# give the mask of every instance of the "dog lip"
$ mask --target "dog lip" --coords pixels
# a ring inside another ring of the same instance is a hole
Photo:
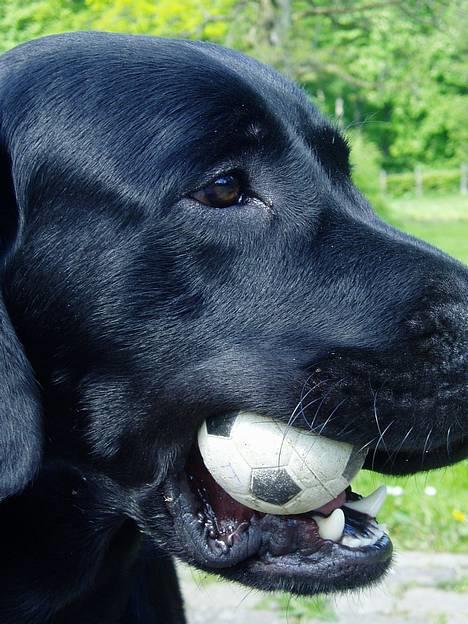
[[[267,553],[262,557],[246,562],[244,574],[249,573],[261,579],[270,590],[286,588],[281,578],[286,576],[292,583],[288,586],[294,588],[295,583],[302,593],[312,594],[321,593],[328,593],[357,587],[374,583],[385,574],[391,564],[393,547],[388,535],[383,535],[375,545],[358,549],[351,549],[330,541],[324,541],[322,547],[316,553],[305,553],[298,551],[279,557],[274,557]],[[229,577],[236,579],[236,572]]]
[[[282,565],[289,560],[296,559],[300,560],[301,567],[307,564],[307,559],[316,555],[324,556],[327,554],[331,556],[336,555],[340,560],[344,561],[349,558],[352,561],[356,560],[367,565],[370,558],[374,562],[384,562],[389,560],[393,551],[393,547],[390,538],[385,534],[371,547],[363,547],[359,549],[352,549],[349,547],[343,547],[342,544],[328,540],[324,541],[327,547],[324,546],[315,553],[311,553],[301,550],[278,557],[276,557],[268,552],[260,557],[259,559],[264,562],[272,563],[276,561],[278,565]]]
[[[333,570],[333,585],[329,585],[328,591],[343,587],[357,586],[374,581],[385,572],[391,561],[392,543],[384,532],[374,543],[352,547],[340,542],[321,539],[315,523],[293,516],[289,517],[253,514],[248,527],[241,531],[238,537],[229,547],[219,539],[209,539],[197,516],[197,500],[184,473],[177,476],[167,478],[164,498],[173,520],[175,533],[179,544],[190,562],[209,570],[217,570],[229,577],[241,570],[257,574],[267,573],[279,576],[271,581],[281,588],[281,576],[286,575],[300,582],[315,582],[319,579],[322,587],[328,584],[327,575]],[[359,525],[366,516],[342,507],[346,514],[348,531],[355,521]],[[359,570],[361,575],[355,576],[356,581],[340,580],[341,576],[355,575],[355,570]],[[336,565],[342,571],[336,576]]]
[[[370,447],[363,468],[385,474],[404,475],[426,470],[437,468],[455,463],[464,459],[468,458],[468,436],[463,436],[460,438],[449,442],[448,448],[446,443],[435,448],[411,450],[398,450],[395,454],[390,447],[385,450],[376,450]]]
[[[216,569],[231,567],[252,556],[258,552],[261,546],[261,533],[257,531],[251,532],[247,539],[241,535],[239,540],[234,542],[229,548],[219,540],[210,538],[198,520],[196,511],[197,507],[195,498],[184,475],[178,478],[174,476],[167,478],[164,497],[167,507],[173,519],[174,528],[179,542],[183,544],[193,559],[195,563],[207,568]]]

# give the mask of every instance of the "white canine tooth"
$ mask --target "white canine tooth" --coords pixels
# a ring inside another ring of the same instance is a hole
[[[361,546],[361,540],[358,538],[345,535],[340,542],[341,544],[350,548],[357,548]]]
[[[384,535],[384,532],[379,530],[378,532],[373,533],[373,537],[365,537],[361,534],[351,535],[344,535],[340,541],[342,545],[352,548],[360,548],[368,546],[373,545]]]
[[[343,533],[345,524],[345,519],[343,510],[340,508],[336,508],[329,517],[313,516],[313,518],[317,524],[319,533],[322,539],[337,541],[339,541]]]
[[[385,485],[382,485],[371,494],[368,496],[356,501],[348,501],[343,505],[349,508],[369,516],[375,518],[379,512],[385,500],[387,493],[387,489]]]

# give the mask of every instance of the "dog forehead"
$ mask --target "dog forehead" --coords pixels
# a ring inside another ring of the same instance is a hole
[[[159,205],[161,197],[174,198],[200,184],[201,174],[221,168],[252,166],[257,174],[262,167],[260,157],[278,170],[281,162],[294,160],[296,174],[309,162],[311,150],[317,155],[331,153],[333,161],[343,152],[339,141],[335,143],[336,131],[329,126],[299,88],[274,70],[237,52],[208,43],[102,33],[70,33],[30,42],[3,56],[0,72],[11,69],[5,96],[8,101],[4,123],[7,132],[12,134],[12,152],[19,162],[35,162],[35,170],[20,166],[24,180],[17,181],[18,189],[30,185],[29,176],[40,169],[41,179],[34,181],[36,187],[47,179],[47,193],[51,193],[55,183],[61,188],[70,171],[80,171],[80,179],[69,179],[69,189],[77,183],[92,189],[95,197],[100,189],[148,205]]]
[[[212,129],[225,132],[232,128],[251,138],[263,138],[266,125],[288,125],[297,128],[305,124],[323,126],[324,120],[298,87],[275,71],[252,58],[217,45],[202,42],[91,32],[56,35],[29,42],[4,55],[0,69],[2,73],[10,69],[15,76],[7,85],[19,108],[24,101],[26,110],[33,109],[41,114],[43,126],[56,125],[58,115],[65,114],[69,123],[62,124],[62,132],[77,121],[81,124],[92,123],[94,127],[105,124],[108,133],[115,129],[123,136],[126,128],[137,126],[148,132],[157,131],[159,126],[167,127],[174,120],[181,122],[178,129],[188,135],[195,129],[206,132]],[[52,108],[54,124],[50,121]],[[186,116],[192,117],[187,124]]]

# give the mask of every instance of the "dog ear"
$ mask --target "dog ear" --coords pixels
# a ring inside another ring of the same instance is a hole
[[[42,444],[41,409],[38,387],[34,379],[33,371],[9,317],[3,297],[3,281],[7,260],[17,246],[21,232],[22,217],[16,201],[9,160],[4,151],[0,147],[0,500],[21,490],[35,475],[40,465]]]

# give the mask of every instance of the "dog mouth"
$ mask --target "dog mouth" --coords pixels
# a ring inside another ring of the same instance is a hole
[[[388,536],[376,520],[376,516],[385,498],[385,490],[383,486],[366,498],[354,493],[349,486],[335,498],[313,511],[295,515],[274,515],[255,511],[234,500],[218,485],[205,467],[197,447],[193,447],[183,472],[166,480],[164,499],[172,519],[179,548],[188,562],[208,571],[216,571],[229,578],[251,584],[263,589],[284,589],[303,594],[335,591],[370,584],[383,575],[391,563],[392,544]]]

